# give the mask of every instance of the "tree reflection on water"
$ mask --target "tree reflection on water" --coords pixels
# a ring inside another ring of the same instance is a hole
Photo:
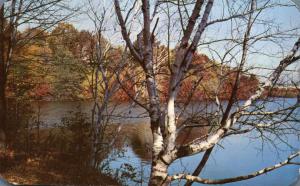
[[[80,112],[75,112],[69,113],[67,117],[62,118],[60,123],[55,124],[51,127],[45,127],[39,119],[39,113],[34,113],[29,103],[24,102],[20,103],[15,102],[10,104],[9,120],[10,132],[7,137],[9,140],[8,147],[5,151],[0,153],[0,172],[8,181],[20,184],[73,184],[78,185],[82,184],[103,185],[119,185],[119,181],[114,176],[108,165],[114,158],[122,156],[121,149],[114,149],[107,143],[113,141],[111,134],[117,126],[112,126],[107,131],[102,141],[98,144],[100,153],[98,153],[97,161],[99,162],[97,167],[91,166],[91,130],[87,115]]]

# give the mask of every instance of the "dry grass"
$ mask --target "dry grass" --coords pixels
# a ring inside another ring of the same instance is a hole
[[[49,154],[48,156],[42,157],[25,157],[21,158],[16,156],[14,157],[6,157],[6,160],[3,156],[0,162],[6,161],[6,167],[1,167],[1,175],[8,181],[12,183],[23,184],[36,184],[67,185],[119,185],[117,181],[108,176],[102,174],[97,170],[85,167],[80,164],[80,162],[77,163],[72,161],[72,157],[68,155]]]

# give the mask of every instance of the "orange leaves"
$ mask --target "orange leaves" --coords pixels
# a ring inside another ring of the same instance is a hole
[[[33,90],[32,92],[31,90],[31,96],[35,98],[36,99],[40,99],[44,97],[49,96],[51,93],[51,89],[49,85],[50,84],[40,84],[36,86]]]

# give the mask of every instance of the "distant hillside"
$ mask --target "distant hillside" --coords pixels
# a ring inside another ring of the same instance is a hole
[[[13,61],[7,81],[6,93],[8,98],[18,99],[41,100],[84,100],[92,98],[95,87],[96,76],[99,79],[97,84],[99,91],[101,88],[100,80],[96,74],[98,68],[95,43],[97,38],[93,33],[83,30],[79,31],[73,25],[66,23],[61,23],[50,32],[37,29],[26,29],[22,32],[18,33],[18,38],[24,43],[22,47],[16,49],[12,57]],[[235,82],[238,73],[236,69],[212,60],[203,54],[195,54],[191,65],[182,82],[177,101],[192,100],[213,100],[217,97],[221,100],[226,100],[230,98]],[[122,85],[114,96],[112,101],[126,102],[137,95],[143,99],[147,99],[147,89],[144,82],[145,78],[142,69],[129,53],[124,52],[122,46],[118,46],[108,50],[105,56],[105,65],[107,69],[107,73],[111,76],[111,84],[121,81]],[[165,46],[157,42],[154,47],[154,54],[153,58],[160,99],[165,100],[168,96],[170,70],[169,67],[173,62],[175,57],[175,50],[170,50]],[[255,92],[259,84],[258,78],[252,74],[241,73],[235,99],[246,99]],[[286,88],[274,87],[271,92],[266,91],[264,96],[283,97],[296,97],[300,93],[296,88]],[[116,71],[124,54],[126,54],[126,62],[117,80]],[[101,46],[111,46],[108,40],[102,38]],[[37,36],[28,42],[24,39],[29,35]],[[96,95],[100,96],[104,92],[100,92]]]
[[[193,85],[193,81],[198,78],[202,78],[192,97],[192,100],[211,99],[215,100],[216,96],[222,100],[226,100],[230,98],[234,86],[237,73],[236,69],[230,68],[229,66],[223,65],[211,60],[205,55],[201,54],[201,55],[197,54],[194,58],[193,62],[191,66],[192,75],[183,81],[183,85],[179,94],[179,99],[184,99],[190,96],[190,90],[192,90]],[[252,74],[250,75],[243,73],[240,76],[240,80],[237,92],[236,99],[246,99],[253,94],[256,90],[258,86],[259,82],[258,78]]]
[[[180,90],[178,94],[177,101],[184,101],[188,99],[194,101],[205,100],[210,99],[215,100],[216,96],[221,100],[225,100],[230,98],[234,84],[235,79],[237,74],[236,70],[229,67],[225,65],[221,65],[218,63],[210,59],[204,54],[196,54],[191,65],[190,66],[189,71],[182,82]],[[255,92],[258,86],[259,82],[258,78],[254,75],[250,75],[242,74],[240,77],[240,82],[238,88],[237,95],[237,99],[245,99]],[[168,96],[170,69],[169,71],[168,66],[166,60],[165,62],[160,62],[158,71],[156,77],[158,85],[161,100],[166,100]],[[133,85],[141,82],[132,82],[128,80],[122,83],[126,86],[127,93],[128,91],[133,98],[137,92],[146,99],[147,95],[146,88],[135,90]],[[116,95],[114,100],[123,101],[129,101],[130,99],[124,91],[120,90]],[[136,73],[142,69],[137,68],[134,72],[127,72],[130,73]]]
[[[290,98],[294,98],[298,96],[300,96],[300,89],[296,87],[273,87],[272,89],[268,91],[268,89],[265,93],[265,95],[267,95],[271,97],[281,97]]]
[[[191,65],[188,73],[182,82],[177,101],[184,101],[189,100],[193,101],[208,100],[215,100],[216,96],[221,100],[228,100],[232,94],[237,74],[237,70],[226,65],[222,65],[219,63],[210,59],[205,54],[196,54]],[[250,97],[257,90],[259,83],[258,78],[253,74],[241,73],[235,99],[244,100]],[[161,100],[166,100],[168,96],[169,83],[168,78],[169,80],[170,73],[166,62],[161,64],[156,76]],[[264,96],[277,97],[297,97],[300,91],[295,88],[285,88],[275,87],[272,89],[267,89],[264,94]],[[140,83],[138,82],[134,83],[128,80],[122,83],[133,98],[139,90],[139,96],[147,98],[147,92],[145,87],[136,91],[134,84]],[[117,94],[115,95],[114,100],[121,101],[129,101],[130,99],[123,90],[119,90]],[[127,72],[130,73],[138,73],[138,71],[142,69],[136,68],[135,72]]]

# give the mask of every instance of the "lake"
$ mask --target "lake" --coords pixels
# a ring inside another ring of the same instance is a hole
[[[295,136],[286,136],[287,140],[295,149],[288,148],[285,144],[275,141],[279,148],[275,149],[268,143],[264,143],[259,139],[252,139],[256,135],[254,131],[246,136],[237,135],[229,137],[222,141],[214,150],[205,168],[202,173],[203,178],[217,179],[248,174],[268,166],[271,166],[283,160],[296,149],[300,147],[299,137]],[[114,170],[120,169],[124,163],[131,164],[137,173],[137,179],[145,186],[150,172],[150,157],[149,153],[145,152],[145,145],[142,143],[136,143],[130,142],[130,135],[129,142],[124,142],[123,147],[125,155],[110,162],[110,167]],[[49,127],[54,123],[59,123],[61,119],[72,111],[78,111],[91,115],[92,102],[40,102],[40,119],[44,124],[45,127]],[[300,172],[299,166],[290,165],[261,176],[248,180],[234,183],[226,184],[232,186],[242,185],[249,186],[285,186],[296,185]],[[113,123],[125,124],[133,126],[137,128],[141,127],[145,130],[150,129],[148,125],[149,119],[143,109],[139,107],[132,107],[128,104],[122,104],[117,108],[113,118]],[[196,155],[180,159],[173,163],[169,169],[169,174],[174,174],[184,172],[193,172],[201,159],[202,154]],[[141,185],[133,181],[126,180],[131,185]],[[183,183],[174,182],[173,185],[182,185]],[[289,99],[288,102],[294,102],[296,99]],[[37,104],[34,104],[35,111],[38,107]],[[193,184],[197,186],[202,184]],[[134,130],[133,132],[128,135],[134,134]]]

